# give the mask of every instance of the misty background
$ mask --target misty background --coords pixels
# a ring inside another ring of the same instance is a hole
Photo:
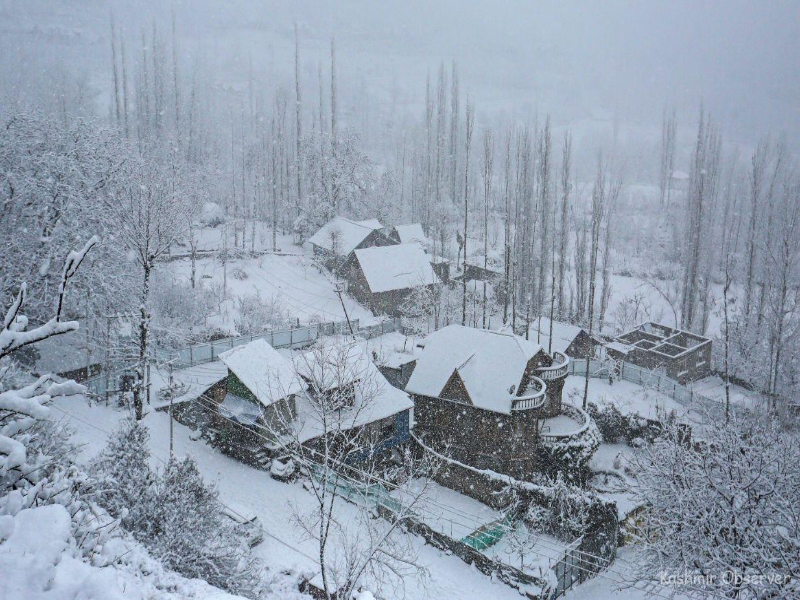
[[[317,72],[321,62],[327,76],[331,38],[336,38],[342,122],[358,130],[373,155],[383,133],[423,114],[426,75],[435,76],[439,63],[458,64],[462,92],[475,104],[479,126],[508,121],[529,122],[550,113],[555,128],[570,126],[578,147],[590,154],[611,141],[629,149],[628,174],[644,178],[655,165],[635,164],[643,145],[657,147],[662,111],[666,105],[677,109],[680,148],[691,141],[702,101],[721,127],[727,142],[749,146],[766,134],[785,135],[788,146],[796,150],[800,111],[800,6],[797,2],[647,2],[609,1],[570,3],[419,1],[280,2],[247,0],[174,2],[138,1],[0,1],[1,101],[6,110],[14,104],[37,104],[56,111],[63,96],[79,95],[85,109],[106,117],[110,109],[111,69],[109,23],[112,12],[120,35],[126,39],[131,61],[137,60],[143,31],[170,36],[173,11],[183,70],[218,88],[220,119],[248,95],[251,79],[258,92],[269,98],[277,87],[293,88],[294,23],[298,25],[301,44],[301,81],[306,98],[317,97]],[[688,152],[679,153],[677,166],[687,170]],[[314,108],[308,101],[303,109],[310,114]]]

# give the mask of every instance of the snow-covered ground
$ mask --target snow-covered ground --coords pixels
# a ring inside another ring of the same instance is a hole
[[[345,308],[349,317],[367,325],[374,322],[373,313],[343,293],[344,309],[335,290],[335,283],[330,273],[317,267],[307,249],[293,244],[291,237],[280,235],[279,240],[280,254],[267,253],[254,257],[230,257],[227,263],[227,300],[221,303],[219,313],[211,318],[209,324],[235,334],[235,322],[238,311],[237,298],[258,294],[263,301],[274,297],[284,313],[290,320],[304,324],[311,322],[344,322]],[[217,256],[205,256],[196,261],[196,279],[201,286],[208,288],[215,286],[221,290],[225,277],[225,266]],[[200,231],[200,249],[218,251],[221,246],[221,228],[207,228]],[[191,276],[191,261],[187,258],[165,263],[162,268],[169,269],[177,280],[188,282]],[[256,251],[271,249],[271,233],[263,227],[256,235]],[[249,236],[245,250],[250,252]],[[233,244],[233,238],[229,235],[229,243]],[[184,255],[184,249],[175,252]]]
[[[483,526],[498,520],[502,518],[502,514],[480,502],[433,482],[427,482],[427,486],[414,507],[414,511],[422,521],[436,531],[456,540],[462,539]],[[417,480],[411,483],[406,494],[395,490],[391,495],[402,502],[408,494],[418,495],[425,483]]]
[[[636,414],[649,419],[658,419],[659,415],[667,414],[674,411],[677,417],[682,418],[687,416],[688,411],[684,406],[666,395],[654,390],[646,389],[641,386],[625,380],[616,380],[611,385],[607,379],[590,378],[588,400],[601,407],[613,403],[622,414]],[[582,404],[585,380],[583,376],[567,376],[563,392],[563,398],[579,406]]]
[[[259,517],[265,530],[265,541],[254,549],[271,569],[289,569],[312,574],[318,570],[315,542],[305,539],[293,525],[293,505],[304,511],[313,509],[313,498],[299,483],[287,484],[271,479],[268,473],[247,466],[198,441],[191,440],[189,429],[175,422],[174,439],[176,455],[193,455],[205,480],[216,482],[223,502],[233,502]],[[423,543],[421,538],[415,537],[412,541],[419,554],[420,565],[430,572],[430,577],[422,582],[415,579],[405,581],[407,598],[425,598],[450,599],[477,598],[518,599],[519,593],[502,583],[493,581],[454,556],[449,556]],[[54,403],[53,418],[63,417],[75,430],[74,441],[82,445],[79,460],[85,460],[95,455],[105,444],[108,434],[127,413],[123,410],[96,404],[91,406],[81,397],[57,399]],[[160,468],[169,456],[169,416],[165,413],[152,411],[143,419],[151,434],[152,467]],[[338,517],[346,523],[356,523],[356,508],[341,502]]]

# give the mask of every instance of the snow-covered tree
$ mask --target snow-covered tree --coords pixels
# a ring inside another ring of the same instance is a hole
[[[110,229],[114,229],[116,238],[132,255],[139,270],[138,343],[139,348],[134,389],[134,406],[137,419],[143,418],[143,395],[146,366],[149,356],[152,276],[157,262],[186,234],[199,206],[198,199],[193,192],[190,173],[175,152],[154,150],[131,158],[102,196]]]
[[[634,478],[633,493],[645,509],[636,531],[634,550],[638,555],[637,568],[632,576],[635,580],[662,581],[662,577],[674,577],[679,591],[734,597],[791,597],[800,593],[797,575],[800,570],[800,457],[800,441],[795,433],[784,430],[775,419],[767,415],[734,413],[727,424],[714,418],[714,426],[703,428],[703,441],[690,443],[684,430],[677,426],[669,427],[660,438],[632,456],[629,466]]]

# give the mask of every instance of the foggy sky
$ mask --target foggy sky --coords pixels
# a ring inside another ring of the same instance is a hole
[[[800,2],[683,1],[673,2],[604,0],[575,2],[372,0],[278,2],[265,0],[186,0],[174,3],[182,49],[188,62],[196,52],[215,59],[216,76],[235,86],[245,80],[249,65],[277,80],[291,81],[294,21],[301,30],[304,85],[313,86],[318,61],[325,60],[331,36],[336,36],[343,96],[365,94],[381,103],[417,110],[423,97],[426,73],[435,73],[440,62],[458,61],[462,86],[483,112],[518,115],[551,112],[556,123],[614,115],[625,121],[658,125],[663,106],[676,105],[682,125],[693,125],[701,98],[722,125],[726,138],[749,142],[761,135],[784,133],[796,148],[800,123]],[[130,1],[0,0],[1,50],[9,65],[20,57],[42,76],[55,61],[102,83],[109,73],[108,19],[112,8],[121,29],[134,41],[155,18],[164,32],[169,32],[172,3],[153,0]]]

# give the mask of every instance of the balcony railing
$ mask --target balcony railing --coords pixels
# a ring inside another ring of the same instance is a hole
[[[546,395],[546,384],[540,377],[531,377],[528,384],[528,388],[524,394],[513,399],[511,409],[513,411],[533,410],[541,408],[547,400]]]
[[[540,367],[536,369],[537,375],[540,378],[545,381],[551,381],[562,378],[567,376],[569,364],[569,357],[559,352],[553,352],[553,365],[546,367]]]

